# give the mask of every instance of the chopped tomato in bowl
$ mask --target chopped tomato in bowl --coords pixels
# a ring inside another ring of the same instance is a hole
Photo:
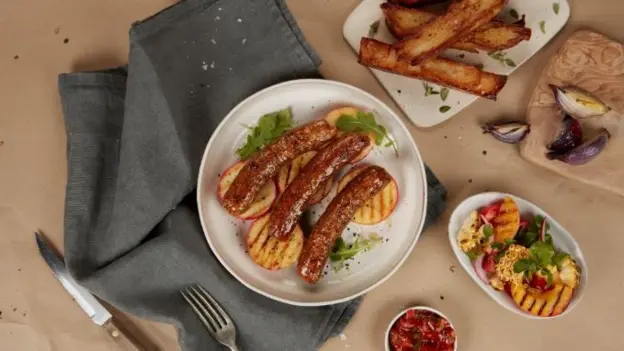
[[[386,351],[457,351],[457,339],[455,330],[447,317],[438,311],[431,308],[418,306],[406,309],[396,316],[390,324],[386,332]]]

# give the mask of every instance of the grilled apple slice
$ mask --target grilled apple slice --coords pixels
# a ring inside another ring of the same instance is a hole
[[[282,193],[286,188],[294,179],[311,159],[316,155],[316,151],[310,151],[296,157],[291,163],[282,167],[278,173],[277,184],[279,192]],[[310,206],[319,202],[327,196],[333,187],[333,179],[329,179],[311,198],[309,201]]]
[[[513,239],[518,231],[520,224],[520,214],[516,203],[510,197],[505,197],[499,209],[497,216],[491,221],[494,228],[494,238],[496,242],[504,243],[506,239]]]
[[[368,225],[373,225],[379,223],[389,217],[394,210],[397,204],[399,196],[398,187],[396,181],[393,179],[385,188],[370,199],[359,209],[356,212],[353,218],[353,221],[359,224]],[[339,182],[337,191],[339,192],[353,179],[361,172],[369,166],[367,165],[361,165],[349,171]]]
[[[355,116],[360,110],[354,107],[340,107],[342,108],[335,109],[329,112],[324,118],[326,122],[332,126],[336,126],[337,121],[342,115]],[[365,158],[370,152],[374,148],[376,139],[373,133],[368,134],[370,141],[369,146],[364,149],[360,154],[353,159],[350,163],[353,164],[358,162]],[[341,132],[338,133],[341,134]]]
[[[256,197],[256,198],[248,210],[244,213],[236,217],[241,219],[248,220],[257,218],[267,213],[273,204],[277,196],[277,191],[275,183],[273,180],[264,185]],[[217,192],[220,201],[222,201],[225,195],[240,171],[246,163],[242,161],[233,165],[223,172],[219,180]]]
[[[247,243],[249,255],[255,263],[268,270],[277,270],[287,268],[297,261],[302,249],[304,240],[303,232],[299,226],[296,227],[290,237],[287,241],[281,241],[269,235],[267,224],[271,214],[266,214],[252,223],[247,236]]]

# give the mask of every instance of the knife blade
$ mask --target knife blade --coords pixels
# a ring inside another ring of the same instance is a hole
[[[107,333],[113,340],[121,350],[143,350],[136,340],[120,327],[111,314],[91,293],[76,282],[70,275],[64,261],[47,243],[42,234],[35,232],[36,242],[41,255],[56,277],[65,289],[73,298],[94,323],[106,329]]]

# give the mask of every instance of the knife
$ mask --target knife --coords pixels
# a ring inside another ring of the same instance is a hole
[[[35,232],[36,242],[41,255],[62,285],[67,291],[87,314],[92,321],[106,330],[107,334],[118,347],[120,350],[129,351],[144,351],[136,339],[123,329],[111,314],[91,293],[81,286],[70,276],[63,260],[46,242],[41,233]]]

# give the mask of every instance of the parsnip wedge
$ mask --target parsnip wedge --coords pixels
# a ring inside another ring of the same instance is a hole
[[[451,4],[447,12],[441,16],[434,19],[424,25],[414,34],[396,43],[394,46],[401,58],[408,60],[413,64],[418,64],[436,56],[443,50],[450,47],[464,36],[489,22],[497,15],[501,12],[505,4],[505,0],[460,0]]]
[[[450,48],[472,52],[476,52],[479,50],[490,52],[508,49],[513,47],[523,41],[528,41],[531,37],[531,29],[524,26],[523,20],[513,24],[508,24],[497,20],[493,20],[488,23],[478,28],[473,32],[465,36],[450,46]],[[381,7],[386,18],[386,22],[389,30],[396,38],[401,39],[417,33],[420,27],[438,17],[437,15],[420,9],[407,8],[387,3],[383,3]]]
[[[424,80],[454,89],[461,90],[479,96],[495,100],[498,93],[505,85],[507,77],[479,70],[477,67],[443,58],[433,58],[424,62],[420,65],[412,65],[409,60],[400,59],[396,51],[391,45],[369,38],[362,38],[360,44],[359,62],[366,66],[394,73],[405,76]]]

